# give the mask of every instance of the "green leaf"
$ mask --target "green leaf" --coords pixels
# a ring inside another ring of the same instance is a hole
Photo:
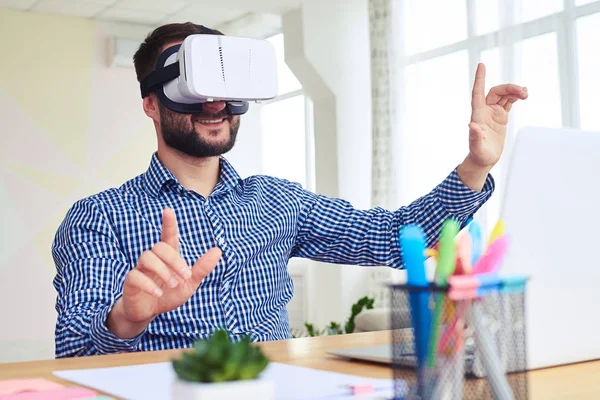
[[[207,352],[209,348],[209,342],[206,340],[200,340],[195,343],[194,350],[195,354],[199,356],[204,356]]]
[[[218,329],[211,335],[210,339],[210,343],[212,344],[221,345],[225,345],[231,342],[228,335],[226,331],[222,329]]]
[[[238,374],[242,364],[250,347],[246,342],[242,341],[242,342],[236,344],[232,347],[229,358],[224,368],[224,371],[229,380],[237,380]]]
[[[343,332],[341,327],[340,324],[332,321],[328,327],[327,328],[327,334],[329,335],[333,335],[342,334]]]
[[[198,381],[198,376],[194,372],[194,371],[185,366],[183,362],[179,360],[173,360],[172,363],[173,368],[179,378],[180,379],[186,381]]]
[[[220,343],[212,343],[209,348],[204,359],[207,364],[211,366],[217,366],[221,364],[227,358],[226,352],[227,346]]]
[[[207,381],[207,371],[202,364],[192,357],[188,355],[184,354],[180,360],[173,360],[173,367],[175,371],[179,378],[186,381],[201,382]]]
[[[305,326],[310,337],[312,337],[316,336],[315,334],[315,330],[313,324],[307,323],[305,323]]]
[[[351,314],[348,320],[345,325],[345,333],[352,333],[355,328],[355,318],[361,311],[362,313],[363,308],[372,309],[374,304],[374,298],[370,298],[366,296],[359,299],[356,303],[352,305],[351,310]]]
[[[224,382],[229,380],[227,377],[226,373],[223,371],[212,371],[210,374],[210,382]]]
[[[268,364],[268,360],[260,353],[253,357],[252,356],[252,360],[242,365],[239,374],[239,379],[242,380],[249,379],[253,379],[257,377],[265,368]]]
[[[348,333],[353,333],[355,326],[354,322],[353,320],[349,320],[345,325],[345,332]]]

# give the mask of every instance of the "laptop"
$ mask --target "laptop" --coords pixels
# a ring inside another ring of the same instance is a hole
[[[600,198],[600,133],[569,129],[556,129],[531,127],[522,129],[518,134],[505,182],[504,196],[500,218],[505,222],[506,231],[510,236],[511,244],[501,270],[503,274],[529,275],[526,297],[527,369],[535,369],[591,360],[600,359],[600,309]],[[392,363],[391,347],[387,345],[331,351],[330,354],[353,359],[384,363]],[[406,349],[406,365],[416,364],[411,349]],[[467,348],[467,373],[474,353]]]

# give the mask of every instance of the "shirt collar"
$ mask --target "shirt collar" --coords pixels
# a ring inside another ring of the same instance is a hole
[[[234,168],[225,158],[221,156],[220,159],[220,174],[219,181],[213,191],[212,195],[216,194],[225,193],[234,188],[238,185],[242,183],[242,179]]]
[[[176,178],[160,160],[155,152],[152,157],[149,168],[144,175],[148,190],[153,196],[157,197],[165,184],[171,182],[179,184]],[[242,182],[241,178],[233,167],[224,157],[220,157],[220,173],[219,180],[211,195],[225,193],[233,188]]]

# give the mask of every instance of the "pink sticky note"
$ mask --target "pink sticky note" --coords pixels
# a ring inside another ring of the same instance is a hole
[[[3,400],[77,400],[92,399],[96,397],[96,392],[88,389],[77,387],[70,387],[66,388],[62,388],[48,391],[26,392],[17,393],[0,398]]]
[[[351,385],[351,388],[354,396],[359,395],[370,393],[374,391],[374,388],[372,384],[362,384],[358,385]]]
[[[20,379],[4,380],[0,381],[0,396],[2,396],[20,392],[43,391],[54,390],[63,388],[64,386],[48,380],[40,378],[36,378],[34,379]]]

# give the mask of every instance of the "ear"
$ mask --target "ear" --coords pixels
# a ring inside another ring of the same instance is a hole
[[[151,94],[143,98],[143,107],[145,114],[156,122],[160,121],[159,107],[158,103],[158,99],[154,93]]]

